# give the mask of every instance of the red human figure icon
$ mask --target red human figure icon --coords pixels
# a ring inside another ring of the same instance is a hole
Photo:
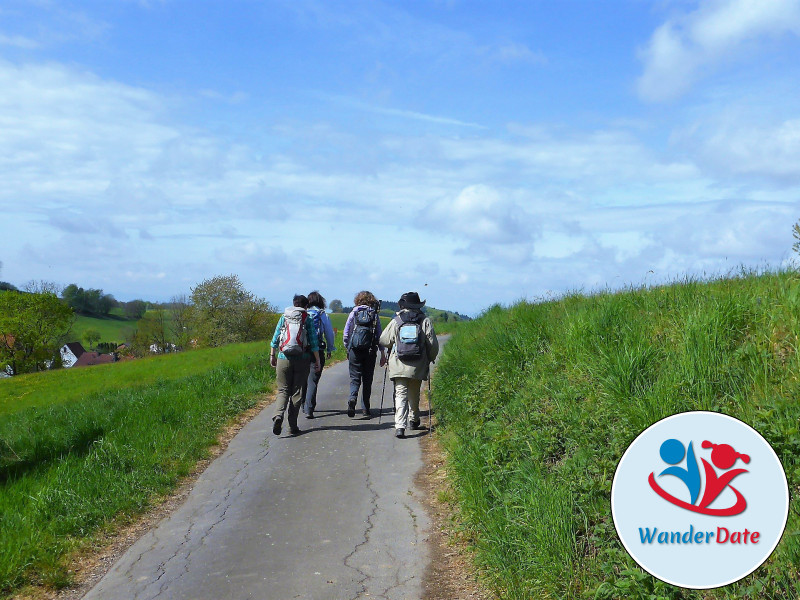
[[[704,467],[706,478],[705,492],[699,506],[706,509],[730,483],[737,476],[748,471],[744,469],[735,469],[724,473],[718,476],[715,470],[705,459],[701,459]],[[750,461],[749,455],[736,452],[733,447],[727,444],[714,444],[707,440],[702,442],[702,449],[712,448],[711,458],[713,465],[720,469],[730,469],[739,458],[747,465]],[[746,507],[746,500],[736,488],[729,486],[736,495],[737,501],[728,514],[740,514]]]

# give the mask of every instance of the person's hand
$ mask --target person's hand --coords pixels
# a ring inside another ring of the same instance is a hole
[[[331,359],[332,355],[331,351],[329,349],[326,353],[326,357],[327,359]]]
[[[321,365],[319,361],[315,361],[314,366],[315,372],[319,373],[322,370]]]
[[[383,367],[387,364],[388,361],[385,355],[382,354],[381,357],[380,362],[380,366]]]
[[[276,367],[277,365],[277,356],[273,354],[270,357],[270,363],[272,367]]]

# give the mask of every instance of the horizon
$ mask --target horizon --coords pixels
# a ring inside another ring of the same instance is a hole
[[[406,3],[273,0],[265,3],[160,1],[35,3],[11,0],[0,11],[0,177],[1,280],[21,287],[33,279],[100,289],[119,298],[164,302],[215,275],[237,273],[246,289],[276,305],[283,306],[302,285],[346,304],[362,288],[388,300],[415,289],[430,305],[473,317],[492,305],[670,282],[685,277],[717,277],[741,269],[780,269],[793,264],[792,229],[800,209],[800,0],[686,0],[486,4],[454,0],[411,1]]]

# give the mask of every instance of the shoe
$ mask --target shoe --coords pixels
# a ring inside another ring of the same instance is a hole
[[[396,438],[401,438],[399,439],[405,438],[405,429],[403,428],[398,428],[396,431]]]
[[[281,418],[277,418],[273,420],[273,426],[272,430],[275,435],[280,435],[282,427],[282,420]]]
[[[308,419],[312,419],[315,418],[313,413],[305,413],[305,417]]]
[[[367,418],[371,418],[372,416],[370,409],[366,408],[364,410],[363,408],[362,414]]]
[[[420,420],[412,420],[410,423],[410,425],[411,429],[416,430],[420,429],[420,424],[421,424]]]
[[[347,415],[351,418],[355,416],[355,409],[356,401],[354,400],[349,400],[348,403]]]
[[[302,432],[300,428],[299,430],[299,427],[291,427],[290,430],[291,435],[298,435]]]

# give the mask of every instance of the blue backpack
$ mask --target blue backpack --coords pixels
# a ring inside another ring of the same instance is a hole
[[[308,309],[309,315],[311,318],[314,329],[317,335],[319,348],[324,350],[326,346],[324,335],[324,329],[322,319],[323,310],[319,308],[314,307]]]

